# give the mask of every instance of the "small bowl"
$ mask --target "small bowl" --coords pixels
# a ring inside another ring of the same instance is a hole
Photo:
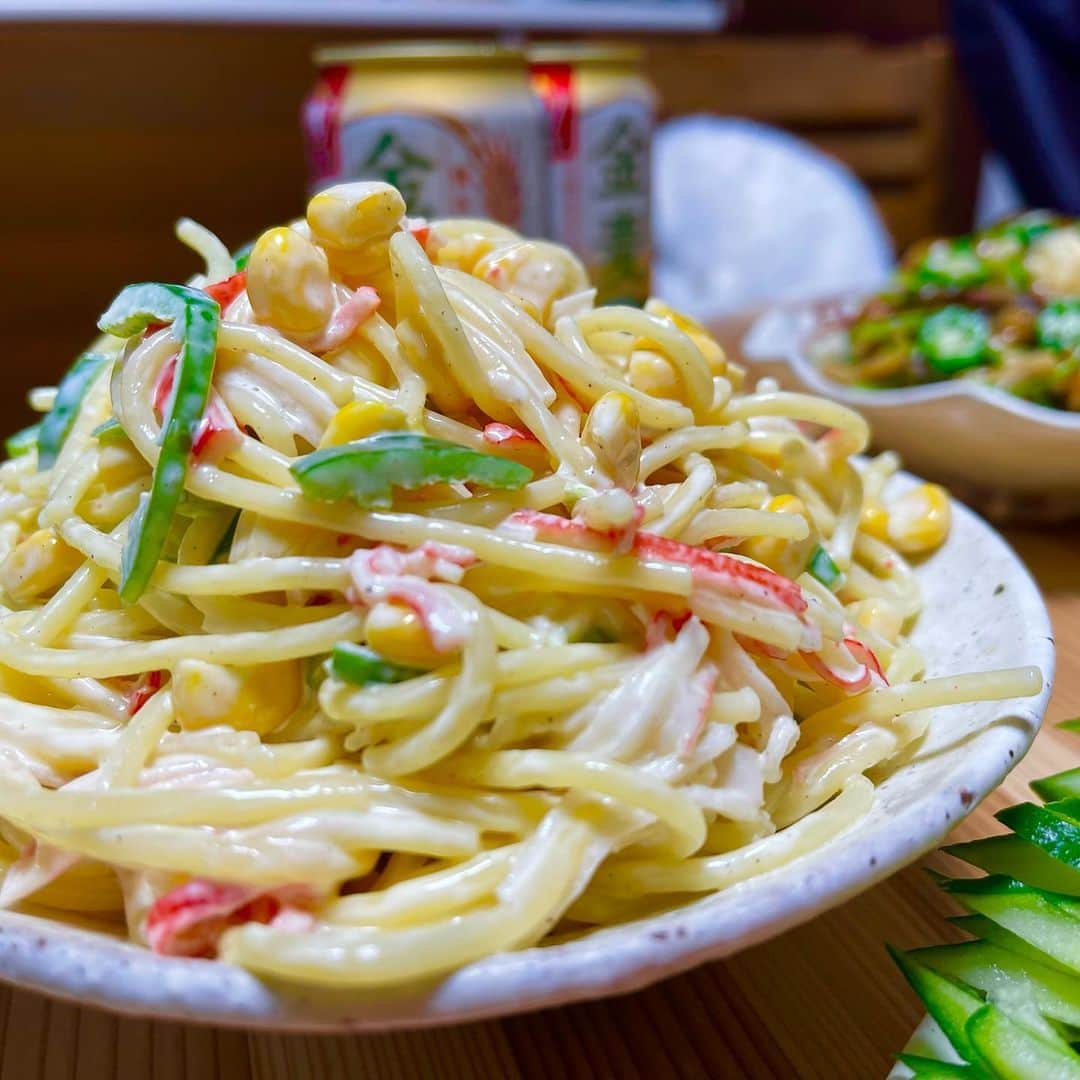
[[[785,389],[804,391],[833,399],[857,410],[870,422],[876,448],[896,450],[911,471],[946,484],[960,497],[995,519],[1059,520],[1080,513],[1080,414],[1035,404],[998,389],[964,379],[896,389],[867,389],[850,387],[828,378],[810,356],[810,346],[826,326],[856,313],[865,298],[850,296],[837,299],[776,308],[758,316],[742,339],[739,350],[753,377],[771,376]]]

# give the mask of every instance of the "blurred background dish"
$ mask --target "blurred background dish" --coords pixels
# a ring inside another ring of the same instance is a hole
[[[1006,219],[971,235],[929,239],[909,248],[887,287],[867,301],[853,317],[827,329],[811,345],[811,356],[831,380],[853,387],[887,390],[957,379],[991,387],[1039,405],[1072,411],[1080,410],[1080,230],[1072,219],[1037,210]]]
[[[846,298],[775,307],[757,317],[741,341],[740,353],[755,376],[774,378],[780,386],[825,395],[859,410],[870,422],[876,446],[897,450],[906,464],[924,476],[945,482],[961,497],[996,519],[1062,520],[1080,510],[1080,415],[1039,405],[975,381],[962,379],[884,390],[844,385],[829,378],[812,356],[813,345],[827,329],[857,315],[866,299],[854,294]]]

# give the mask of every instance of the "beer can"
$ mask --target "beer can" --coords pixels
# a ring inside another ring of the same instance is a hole
[[[382,179],[402,190],[410,215],[428,217],[462,216],[491,218],[529,235],[543,235],[547,228],[545,199],[547,127],[545,111],[532,92],[523,51],[490,43],[448,41],[324,47],[314,53],[320,76],[302,109],[311,191],[352,179]]]
[[[656,93],[642,71],[642,50],[627,44],[538,44],[529,51],[531,77],[535,91],[545,105],[549,123],[549,159],[548,212],[550,237],[575,249],[586,263],[602,301],[641,303],[648,297],[651,243],[650,202],[650,154],[656,107]]]

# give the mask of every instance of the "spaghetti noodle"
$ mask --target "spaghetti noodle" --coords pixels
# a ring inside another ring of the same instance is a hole
[[[395,189],[370,182],[333,188],[313,198],[305,219],[260,236],[243,268],[207,230],[185,221],[177,233],[207,260],[207,273],[186,284],[126,288],[101,320],[106,334],[55,391],[32,395],[47,421],[15,440],[0,473],[0,856],[5,868],[0,900],[63,918],[91,918],[167,955],[217,956],[278,978],[355,987],[442,974],[479,957],[634,917],[788,863],[856,824],[875,796],[868,774],[921,734],[930,707],[1031,694],[1041,685],[1034,668],[924,681],[922,659],[904,637],[921,604],[908,560],[945,539],[949,507],[939,489],[918,488],[892,501],[883,492],[897,461],[886,455],[865,463],[866,423],[842,406],[760,384],[752,389],[702,328],[662,305],[596,308],[581,265],[569,251],[477,221],[411,222]]]

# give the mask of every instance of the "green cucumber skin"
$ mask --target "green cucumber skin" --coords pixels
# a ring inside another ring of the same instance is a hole
[[[950,917],[949,921],[959,928],[973,937],[985,941],[1002,949],[1043,966],[1068,975],[1075,974],[1072,970],[1052,956],[1037,948],[1022,938],[1001,926],[985,916],[977,914]]]
[[[1033,1002],[1043,1015],[1080,1028],[1080,978],[1024,957],[985,941],[973,941],[914,950],[910,955],[919,962],[945,975],[951,976],[993,997],[995,991],[1026,988],[1030,990]]]
[[[956,1051],[967,1062],[977,1060],[974,1048],[968,1037],[966,1027],[969,1018],[983,1006],[983,999],[972,990],[941,974],[915,959],[911,954],[887,947],[893,959]]]
[[[976,940],[915,950],[895,959],[954,1049],[969,1065],[959,1066],[910,1055],[899,1056],[917,1078],[975,1075],[993,1080],[1080,1080],[1080,1054],[1074,1041],[1080,1034],[1080,767],[1032,782],[1031,788],[1046,804],[1028,802],[1012,806],[995,815],[1012,833],[945,847],[945,853],[986,872],[984,877],[955,879],[935,875],[941,886],[973,913],[950,920]],[[1080,733],[1080,718],[1060,726]]]
[[[948,854],[979,868],[992,875],[1008,875],[1036,888],[1080,897],[1080,871],[1017,835],[1001,835],[949,846],[942,849]]]
[[[1048,777],[1033,781],[1030,785],[1037,795],[1046,802],[1051,803],[1060,800],[1080,797],[1080,766]],[[1067,726],[1062,723],[1061,727]]]
[[[1080,975],[1080,920],[1067,912],[1060,902],[1071,899],[1029,888],[1011,879],[984,878],[950,881],[946,889],[971,911],[985,916],[1040,950],[1051,954],[1059,963]]]
[[[937,1060],[910,1054],[900,1054],[898,1059],[912,1071],[914,1080],[991,1080],[984,1071],[976,1066],[942,1062]]]
[[[1005,1012],[992,1005],[987,1005],[975,1012],[967,1022],[966,1033],[978,1056],[977,1060],[995,1077],[1005,1080],[1080,1080],[1080,1057],[1065,1043],[1055,1043],[1041,1037],[1007,1016]]]
[[[1080,869],[1080,823],[1067,817],[1068,809],[1080,809],[1080,804],[1072,799],[1046,806],[1025,803],[1006,808],[997,814],[997,818],[1018,836],[1041,849],[1054,858],[1076,869]]]

